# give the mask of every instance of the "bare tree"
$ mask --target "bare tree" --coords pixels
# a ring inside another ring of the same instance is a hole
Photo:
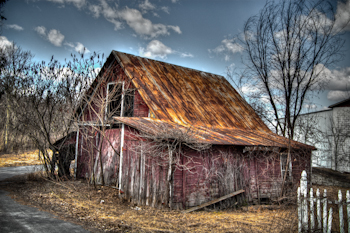
[[[16,102],[16,115],[19,120],[18,129],[29,136],[40,153],[48,174],[54,175],[57,160],[56,155],[60,150],[62,145],[54,145],[57,140],[66,136],[75,128],[74,122],[74,113],[83,94],[96,74],[96,67],[101,65],[98,54],[94,54],[86,60],[83,55],[79,56],[72,56],[72,60],[62,64],[53,59],[47,64],[45,62],[33,64],[25,75],[27,82],[21,89],[22,100]]]
[[[332,169],[337,170],[341,170],[345,168],[343,167],[348,167],[350,162],[350,155],[349,157],[350,149],[350,124],[349,120],[350,116],[350,108],[337,108],[333,110],[333,115],[330,119],[329,129],[327,129],[327,137],[328,144],[331,149],[332,159]]]
[[[17,117],[14,113],[15,108],[17,108],[16,103],[18,101],[22,98],[22,92],[23,88],[27,85],[27,80],[25,76],[29,69],[31,64],[31,60],[33,56],[31,52],[22,50],[21,48],[14,43],[12,43],[8,46],[4,46],[0,48],[0,57],[1,61],[0,74],[0,103],[1,113],[4,114],[2,119],[6,119],[1,122],[1,127],[3,134],[3,151],[6,152],[9,150],[11,151],[15,143],[16,133],[18,132],[16,129],[16,121]]]
[[[344,41],[339,33],[341,29],[336,28],[335,21],[335,13],[330,3],[322,0],[317,2],[301,0],[276,1],[268,1],[259,14],[248,19],[244,26],[244,36],[242,43],[246,53],[245,62],[247,69],[245,75],[241,76],[240,80],[236,80],[236,84],[242,85],[248,89],[246,96],[249,101],[255,103],[255,107],[265,106],[265,111],[260,111],[264,120],[279,133],[293,139],[297,119],[310,95],[321,89],[326,82],[322,75],[323,68],[330,66],[341,57]]]

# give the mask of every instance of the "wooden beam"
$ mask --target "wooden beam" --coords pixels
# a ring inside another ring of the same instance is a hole
[[[231,193],[219,198],[208,202],[195,207],[193,207],[184,211],[181,212],[183,213],[188,213],[205,207],[210,205],[221,201],[237,195],[242,193],[246,191],[243,190],[241,190]]]

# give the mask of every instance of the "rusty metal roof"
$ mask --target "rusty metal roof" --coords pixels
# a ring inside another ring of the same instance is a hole
[[[236,91],[223,76],[213,74],[179,66],[115,51],[111,52],[124,70],[125,74],[130,78],[143,99],[157,119],[182,125],[214,127],[234,128],[238,130],[253,130],[258,131],[271,132],[251,107]]]
[[[213,127],[209,127],[197,125],[183,125],[172,122],[149,118],[131,117],[114,117],[115,120],[123,123],[148,134],[160,134],[176,130],[188,135],[188,137],[198,143],[202,143],[218,145],[230,145],[253,146],[263,146],[287,148],[288,146],[288,139],[271,132],[235,128]],[[315,148],[311,146],[291,140],[290,144],[292,148],[314,150]]]

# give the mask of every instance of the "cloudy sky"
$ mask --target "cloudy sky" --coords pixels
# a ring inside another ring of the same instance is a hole
[[[0,39],[0,45],[13,41],[26,50],[30,50],[35,56],[35,61],[48,60],[53,56],[59,60],[69,58],[71,53],[80,52],[90,53],[94,52],[103,53],[108,56],[112,50],[116,50],[159,60],[225,76],[227,67],[242,68],[241,58],[242,50],[234,38],[242,32],[244,23],[250,16],[256,15],[265,4],[265,0],[98,0],[10,0],[5,4],[3,12],[6,19]],[[326,74],[334,80],[329,83],[326,91],[322,92],[316,100],[317,109],[321,109],[345,98],[346,88],[350,88],[350,25],[344,31],[343,36],[346,40],[344,49],[348,55],[340,62],[326,69]],[[332,1],[337,11],[337,19],[341,24],[350,14],[350,0],[343,0],[339,2]]]

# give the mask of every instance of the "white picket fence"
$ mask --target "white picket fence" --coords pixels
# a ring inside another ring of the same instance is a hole
[[[348,233],[350,233],[350,196],[349,189],[346,193],[346,201],[343,200],[342,193],[339,189],[338,196],[338,200],[334,201],[333,202],[327,199],[327,190],[325,189],[323,193],[323,197],[321,197],[319,189],[317,189],[316,193],[316,197],[314,197],[313,189],[311,187],[309,193],[307,187],[307,176],[306,171],[303,171],[301,175],[300,186],[298,189],[298,232],[306,232],[311,230],[311,232],[317,229],[324,233],[328,233],[332,232],[333,210],[331,207],[327,212],[327,204],[337,204],[339,209],[339,222],[340,232],[343,233],[345,232],[344,225],[344,217],[343,208],[346,207],[347,215],[346,221],[348,222]]]

